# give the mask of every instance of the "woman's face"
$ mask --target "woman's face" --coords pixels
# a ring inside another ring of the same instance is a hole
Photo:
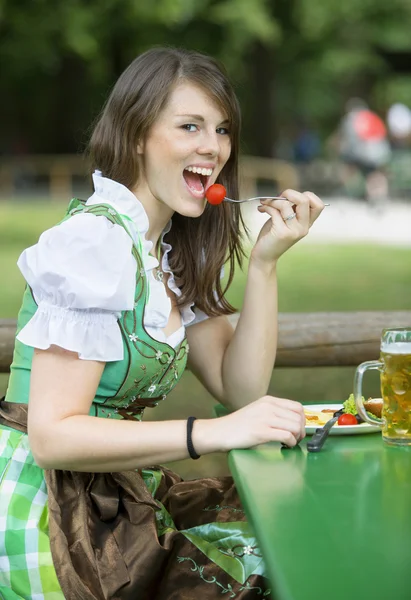
[[[141,176],[133,192],[144,205],[148,202],[156,201],[168,207],[171,213],[175,211],[185,216],[196,217],[201,215],[205,207],[205,191],[216,179],[230,156],[231,146],[227,117],[213,100],[198,86],[188,82],[177,84],[172,92],[167,104],[152,127],[146,139],[138,148],[141,160]]]

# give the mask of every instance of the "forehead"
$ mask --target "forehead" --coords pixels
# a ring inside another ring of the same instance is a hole
[[[204,119],[220,123],[228,119],[227,114],[216,100],[201,87],[191,82],[181,82],[175,86],[170,94],[168,101],[159,117],[175,117],[179,115],[198,115],[203,117]]]

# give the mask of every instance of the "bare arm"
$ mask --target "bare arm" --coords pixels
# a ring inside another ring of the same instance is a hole
[[[104,363],[77,359],[77,354],[55,347],[47,351],[35,350],[33,359],[28,419],[28,430],[31,447],[37,463],[42,467],[86,471],[107,472],[132,469],[160,462],[177,460],[188,457],[186,442],[186,421],[139,422],[99,418],[89,415],[89,410],[104,368]],[[198,452],[205,453],[221,449],[209,439],[203,445],[200,428],[196,428]]]
[[[231,409],[237,409],[259,398],[267,393],[268,388],[274,365],[277,343],[277,292],[276,269],[265,272],[260,270],[250,263],[243,307],[235,332],[226,317],[211,318],[188,328],[187,333],[190,346],[189,365],[191,369],[214,397]]]
[[[88,415],[89,410],[104,368],[104,363],[82,360],[75,354],[55,347],[45,351],[35,350],[33,359],[28,418],[28,431],[31,448],[37,464],[46,469],[60,469],[93,472],[107,472],[134,469],[154,464],[188,458],[186,442],[186,421],[138,422],[100,418]],[[195,421],[192,439],[197,452],[201,455],[216,451],[225,451],[235,448],[245,448],[269,441],[280,441],[292,446],[304,436],[304,415],[300,404],[289,400],[265,397],[242,410],[222,418]]]
[[[286,219],[293,213],[293,205],[287,201],[264,201],[260,210],[271,217],[264,225],[251,254],[243,306],[235,333],[225,318],[213,318],[188,328],[188,337],[190,345],[189,366],[214,396],[231,409],[236,409],[246,405],[267,393],[276,355],[278,332],[277,281],[276,275],[278,258],[290,247],[307,234],[309,228],[322,211],[324,205],[319,198],[308,192],[304,194],[289,190],[281,194],[294,203],[296,216],[290,220]]]

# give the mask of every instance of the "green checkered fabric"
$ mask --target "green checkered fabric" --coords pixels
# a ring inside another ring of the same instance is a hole
[[[64,600],[53,565],[48,534],[48,516],[46,487],[43,471],[35,463],[29,447],[27,435],[0,426],[0,600]]]

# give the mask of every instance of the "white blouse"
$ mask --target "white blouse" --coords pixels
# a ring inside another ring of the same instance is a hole
[[[103,216],[82,213],[74,216],[44,232],[35,245],[23,251],[17,263],[23,275],[33,292],[38,308],[33,317],[17,335],[17,339],[26,345],[46,350],[53,344],[78,353],[80,359],[114,361],[123,359],[123,345],[120,329],[117,321],[122,311],[133,310],[137,264],[131,252],[132,240],[123,227],[112,223]],[[150,225],[143,206],[131,191],[123,185],[104,177],[97,170],[93,176],[95,192],[87,201],[87,205],[104,203],[110,205],[127,218],[123,220],[135,242],[140,238],[142,245],[142,259],[146,276],[149,283],[149,295],[144,314],[144,325],[148,333],[155,339],[176,347],[184,337],[185,327],[208,318],[191,304],[180,308],[182,326],[167,338],[163,330],[168,322],[172,306],[164,284],[154,277],[153,269],[159,266],[158,260],[150,254],[153,243],[145,238]],[[169,266],[168,255],[172,247],[164,241],[164,235],[170,230],[171,220],[162,234],[161,241],[163,251],[162,270],[170,275],[167,280],[168,288],[177,296],[181,295]]]

